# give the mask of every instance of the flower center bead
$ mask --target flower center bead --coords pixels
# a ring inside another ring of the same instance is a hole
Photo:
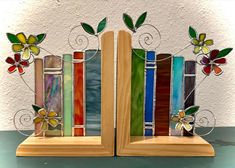
[[[14,66],[15,65],[17,67],[21,64],[19,62],[15,62]]]

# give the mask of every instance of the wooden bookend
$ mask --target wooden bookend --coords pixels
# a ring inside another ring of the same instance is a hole
[[[101,38],[101,103],[101,136],[89,136],[67,137],[35,137],[33,136],[29,137],[19,145],[16,151],[16,156],[113,156],[114,154],[114,32],[110,31],[103,34]]]
[[[119,31],[118,38],[118,46],[117,50],[118,55],[117,74],[117,155],[122,156],[216,156],[213,147],[207,142],[199,136],[186,137],[176,136],[130,136],[130,124],[131,96],[131,63],[132,59],[131,36],[130,34],[124,31]]]

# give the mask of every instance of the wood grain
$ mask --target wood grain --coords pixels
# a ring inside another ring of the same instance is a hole
[[[131,66],[132,58],[131,39],[131,35],[125,31],[119,31],[118,36],[118,45],[117,52],[118,56],[117,63],[117,112],[117,154],[119,155],[126,146],[130,141],[130,125],[131,103]]]
[[[102,37],[101,38],[101,134],[102,140],[101,138],[102,143],[109,152],[110,155],[114,155],[114,76],[115,78],[114,69],[114,34],[113,30],[108,32],[104,33]]]

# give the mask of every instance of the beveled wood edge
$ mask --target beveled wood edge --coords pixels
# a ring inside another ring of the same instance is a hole
[[[131,62],[132,58],[131,51],[131,35],[127,32],[121,29],[118,33],[117,44],[118,42],[117,49],[117,156],[124,149],[126,148],[130,141],[130,115],[131,105],[130,107],[131,97],[130,93],[131,89]]]
[[[196,144],[190,143],[192,144],[186,144],[182,141],[182,144],[164,144],[164,142],[161,144],[134,144],[130,142],[130,109],[131,111],[130,104],[131,98],[130,92],[131,84],[130,80],[131,74],[131,36],[127,31],[121,30],[118,34],[117,59],[117,155],[120,156],[211,156],[209,157],[215,156],[215,152],[213,146],[204,140],[202,144],[198,143]],[[180,138],[183,140],[185,138]]]
[[[114,84],[115,78],[114,80],[115,75],[114,70],[115,66],[114,65],[114,32],[112,31],[107,31],[102,35],[101,40],[101,65],[102,63],[101,70],[101,112],[102,110],[101,119],[101,127],[102,125],[101,134],[101,142],[109,152],[110,153],[114,156],[114,143],[115,139],[114,134],[114,114],[115,110],[114,101],[115,101],[114,96]]]
[[[97,144],[97,142],[93,143],[96,145],[93,145],[91,140],[89,139],[91,138],[87,138],[90,142],[86,144],[71,144],[71,140],[72,141],[74,141],[75,136],[72,140],[66,139],[66,142],[63,142],[63,144],[56,144],[57,139],[62,139],[65,137],[53,137],[55,142],[54,146],[50,143],[43,142],[42,144],[40,141],[40,137],[28,137],[27,139],[20,144],[17,148],[16,152],[16,156],[59,156],[63,157],[80,156],[113,156],[113,152],[106,146],[102,144]],[[30,143],[30,139],[32,139],[33,138],[38,138],[38,142],[36,142]],[[80,137],[76,138],[79,139]]]
[[[102,109],[101,116],[101,144],[99,145],[83,145],[70,145],[72,144],[66,145],[56,145],[50,148],[48,144],[47,146],[46,150],[47,151],[35,152],[36,149],[39,149],[46,145],[39,144],[37,145],[31,145],[24,142],[31,137],[29,137],[24,141],[20,144],[18,146],[16,150],[16,156],[75,156],[114,156],[114,31],[109,31],[104,33],[101,37],[101,65],[102,63],[101,70],[101,88],[102,86],[101,93],[101,102],[106,102],[101,104],[101,111]],[[58,147],[63,147],[64,152],[58,152]],[[62,138],[64,137],[59,137]]]

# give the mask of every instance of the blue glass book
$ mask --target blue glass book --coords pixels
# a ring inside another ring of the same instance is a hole
[[[156,56],[154,51],[147,51],[147,55],[145,65],[145,105],[144,124],[144,135],[147,136],[153,136],[155,131],[154,130],[155,125],[154,120],[154,114],[155,108],[154,110],[155,100],[155,91],[156,65]]]
[[[86,100],[86,128],[86,135],[100,135],[101,133],[101,52],[96,50],[88,50],[85,52],[85,56],[86,60],[91,59],[89,61],[85,62],[85,78],[86,84],[85,88],[86,96],[85,100]]]

